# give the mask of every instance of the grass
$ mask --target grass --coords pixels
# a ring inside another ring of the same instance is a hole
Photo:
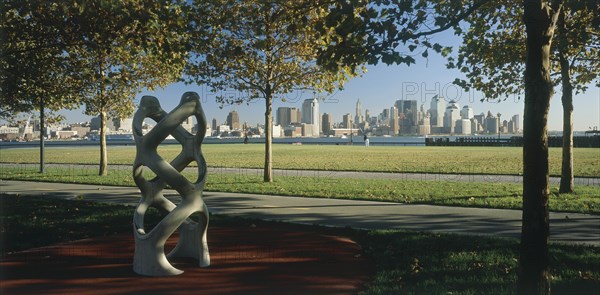
[[[466,239],[462,236],[446,234],[420,233],[398,230],[370,231],[360,238],[359,243],[375,262],[377,271],[364,294],[514,294],[516,286],[519,252],[518,242],[514,239],[507,239],[488,237],[470,237]],[[600,289],[600,253],[595,247],[571,246],[552,244],[550,248],[550,272],[553,278],[552,285],[552,294],[597,294]]]
[[[292,196],[334,198],[397,202],[401,203],[443,205],[449,206],[520,209],[522,204],[522,188],[519,183],[429,181],[373,179],[332,178],[328,177],[302,177],[282,176],[276,177],[274,183],[263,183],[261,175],[231,174],[217,174],[209,174],[205,190],[226,192]],[[24,166],[26,168],[10,167],[3,167],[0,173],[0,179],[96,184],[105,185],[134,186],[130,168],[113,169],[107,177],[98,176],[95,168],[76,166],[48,169],[45,174],[38,173],[36,168]],[[558,188],[554,185],[551,189],[550,210],[556,211],[600,214],[600,186],[578,186],[575,194],[558,194]],[[195,181],[193,173],[184,173],[190,181]],[[145,177],[150,178],[153,173],[148,173]]]
[[[381,230],[367,231],[333,228],[324,228],[304,226],[308,230],[317,230],[325,234],[349,237],[359,243],[367,256],[374,261],[377,270],[364,290],[363,294],[515,294],[518,262],[518,241],[514,239],[472,236],[467,239],[463,236],[447,234],[419,233],[399,230]],[[83,238],[131,232],[130,220],[134,208],[120,205],[92,203],[80,200],[57,200],[41,197],[20,197],[0,194],[0,231],[3,253]],[[550,272],[553,276],[552,289],[554,294],[597,294],[600,287],[600,253],[596,247],[550,244]],[[211,224],[225,223],[246,225],[265,222],[213,216]],[[157,211],[148,211],[147,219],[159,220]]]
[[[344,171],[414,172],[429,173],[496,174],[517,175],[522,174],[522,149],[515,147],[397,147],[375,146],[367,149],[361,146],[309,145],[281,145],[273,145],[273,153],[274,169],[294,169]],[[261,168],[264,163],[264,146],[260,144],[208,144],[203,146],[203,152],[210,167]],[[45,158],[47,163],[88,164],[97,164],[99,157],[98,147],[85,147],[69,148],[57,147],[55,148],[46,148]],[[600,150],[592,148],[574,148],[574,175],[578,177],[600,177]],[[35,148],[19,148],[17,149],[2,149],[0,153],[0,162],[9,163],[39,163],[39,150]],[[135,156],[135,147],[109,146],[109,163],[131,165]],[[550,175],[557,176],[561,175],[561,148],[549,148]],[[180,145],[164,145],[159,148],[159,153],[166,159],[173,159],[181,150]]]

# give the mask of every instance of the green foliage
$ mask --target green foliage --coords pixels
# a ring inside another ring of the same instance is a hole
[[[465,20],[468,26],[466,31],[459,28],[454,33],[462,35],[463,41],[457,57],[449,57],[448,67],[458,69],[466,75],[467,79],[456,79],[454,83],[468,90],[471,87],[483,92],[486,99],[492,100],[505,99],[510,95],[523,94],[523,73],[525,69],[526,47],[525,25],[523,21],[523,8],[518,1],[509,0],[492,1],[477,10]],[[565,16],[564,28],[557,29],[557,40],[552,43],[552,58],[553,80],[556,85],[561,81],[561,66],[558,56],[562,54],[569,60],[567,72],[571,73],[571,82],[577,91],[585,91],[589,82],[595,81],[599,84],[598,76],[600,64],[600,49],[594,45],[600,42],[600,22],[598,18],[599,6],[579,1],[565,1],[563,12]]]
[[[416,1],[390,0],[367,1],[359,0],[346,0],[336,1],[327,17],[320,27],[335,30],[337,36],[330,39],[329,45],[320,54],[318,62],[330,69],[336,69],[341,66],[350,66],[354,69],[364,63],[375,64],[382,62],[386,64],[404,64],[409,65],[415,63],[417,55],[427,58],[430,50],[446,56],[451,52],[451,48],[431,41],[430,35],[453,28],[460,30],[459,22],[490,0],[468,1],[455,0],[449,1],[434,1],[420,0]]]
[[[20,112],[30,112],[39,108],[40,99],[44,100],[45,107],[50,110],[55,111],[65,108],[73,108],[79,105],[81,94],[85,86],[78,72],[78,65],[71,60],[65,50],[73,42],[72,37],[76,35],[73,27],[69,25],[66,17],[74,12],[73,8],[65,2],[31,1],[8,0],[0,2],[0,13],[2,20],[0,27],[1,36],[0,49],[0,117],[11,117]]]
[[[189,17],[193,24],[192,51],[194,55],[187,67],[188,82],[205,83],[218,93],[233,90],[240,93],[234,96],[218,95],[216,99],[225,104],[243,103],[262,98],[266,99],[277,98],[283,99],[292,92],[301,89],[310,89],[316,92],[332,92],[351,76],[345,67],[334,73],[322,71],[315,63],[318,50],[325,45],[330,32],[317,30],[314,25],[323,18],[326,12],[326,6],[318,5],[313,1],[278,1],[274,2],[254,1],[234,1],[214,0],[212,1],[194,1]],[[208,33],[206,27],[210,28]]]

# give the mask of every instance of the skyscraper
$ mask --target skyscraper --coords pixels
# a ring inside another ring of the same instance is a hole
[[[359,98],[356,103],[355,118],[354,120],[355,124],[359,124],[363,122],[362,111],[362,106]]]
[[[314,98],[312,99],[308,99],[303,102],[302,109],[302,123],[311,124],[316,126],[315,130],[320,130],[320,121],[319,104],[318,99]]]
[[[296,123],[300,123],[300,110],[296,108],[283,107],[279,107],[277,110],[276,117],[276,122],[283,127]]]
[[[390,124],[391,130],[393,133],[393,135],[397,135],[400,129],[399,130],[399,126],[398,109],[394,106],[393,105],[390,109]]]
[[[438,126],[440,127],[444,125],[443,118],[444,118],[445,106],[444,98],[437,95],[432,98],[430,105],[430,111],[431,119],[430,117],[431,125],[432,126]]]
[[[462,119],[473,119],[474,117],[474,115],[473,108],[472,108],[467,105],[465,105],[462,109],[460,113]]]
[[[451,134],[456,132],[455,127],[456,127],[456,123],[460,118],[460,111],[459,106],[456,102],[452,100],[449,104],[444,115],[444,121],[443,125],[445,130],[445,132],[451,133]]]
[[[240,129],[240,125],[239,116],[237,112],[238,111],[232,111],[228,114],[227,119],[227,124],[230,128],[232,130],[238,130]]]
[[[332,129],[332,125],[331,114],[327,113],[323,113],[321,123],[322,121],[322,131],[324,135],[329,135],[329,134]]]
[[[416,133],[417,129],[418,121],[419,120],[418,115],[417,100],[397,100],[395,103],[395,107],[397,108],[399,117],[400,133],[407,134]]]
[[[277,124],[283,127],[288,126],[290,123],[290,108],[288,107],[280,107],[277,109],[276,118]]]
[[[350,113],[346,113],[348,114],[343,115],[343,127],[348,129],[351,128],[352,122],[352,115]]]

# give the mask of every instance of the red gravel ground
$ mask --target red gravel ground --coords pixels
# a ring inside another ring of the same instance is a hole
[[[133,239],[131,234],[89,239],[16,253],[0,260],[0,294],[296,294],[356,294],[368,280],[374,269],[372,263],[363,256],[360,247],[348,238],[321,234],[306,227],[280,223],[271,223],[252,227],[233,226],[223,227],[209,227],[209,243],[211,258],[211,267],[200,268],[191,260],[172,261],[174,266],[185,271],[182,275],[170,277],[146,277],[137,275],[132,271]],[[167,248],[175,246],[177,237],[173,236],[167,244]]]

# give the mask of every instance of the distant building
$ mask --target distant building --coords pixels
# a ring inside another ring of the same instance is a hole
[[[308,99],[303,102],[302,109],[302,123],[315,125],[315,130],[318,132],[321,128],[319,107],[319,103],[316,97],[312,99]]]
[[[488,115],[486,116],[485,123],[485,130],[486,132],[491,134],[495,134],[499,132],[499,122],[498,118],[494,116],[491,112],[488,112]]]
[[[440,127],[444,125],[444,120],[443,122],[444,114],[445,110],[446,110],[444,98],[437,95],[432,98],[430,105],[430,116],[431,126],[433,126]]]
[[[323,113],[321,123],[322,121],[322,133],[325,135],[330,135],[332,128],[332,123],[331,114],[327,113]]]
[[[394,106],[393,105],[390,109],[390,125],[391,133],[394,135],[398,135],[398,134],[400,130],[398,114],[398,109]]]
[[[424,116],[419,122],[418,129],[418,134],[421,135],[427,135],[431,134],[431,128],[430,117],[430,113],[428,112],[426,112]]]
[[[350,129],[352,126],[352,115],[350,113],[346,113],[348,114],[343,115],[343,119],[342,126],[343,124],[342,128]]]
[[[213,118],[212,120],[212,124],[211,126],[213,131],[216,130],[217,130],[218,124],[218,123],[216,119],[217,118]]]
[[[465,105],[461,110],[460,114],[462,119],[467,119],[469,120],[474,118],[474,113],[473,108],[472,108],[467,105]]]
[[[238,130],[240,129],[240,125],[239,114],[236,112],[238,111],[230,111],[227,117],[226,123],[230,128],[230,130]]]
[[[362,111],[362,106],[359,98],[356,103],[356,107],[355,114],[354,123],[357,124],[357,125],[362,123],[363,122]]]
[[[513,133],[517,133],[521,132],[521,117],[519,114],[512,116],[513,128]]]
[[[281,125],[283,127],[287,126],[291,124],[300,123],[301,119],[301,113],[299,109],[297,108],[284,107],[280,107],[277,109],[276,118],[277,124]]]
[[[416,127],[418,124],[419,118],[418,114],[419,110],[416,100],[398,100],[394,103],[398,111],[399,119],[400,133],[405,134],[412,134],[416,133]]]
[[[193,117],[189,116],[191,117],[186,118],[181,124],[182,127],[189,132],[192,133],[195,131],[195,126],[194,122]]]
[[[456,132],[455,127],[456,129],[456,124],[457,120],[461,119],[460,114],[459,104],[452,100],[447,107],[445,112],[444,115],[444,129],[446,133],[448,133],[452,134]]]

